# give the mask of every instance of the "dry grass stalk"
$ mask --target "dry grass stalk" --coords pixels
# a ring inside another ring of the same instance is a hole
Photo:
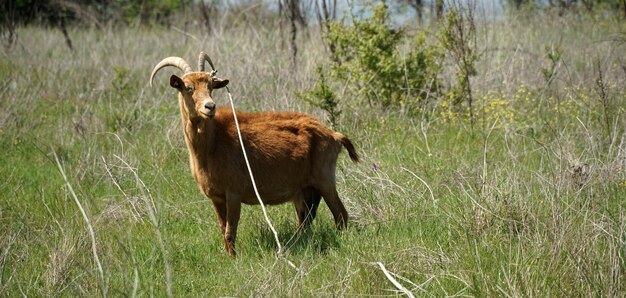
[[[67,178],[64,170],[58,158],[57,154],[53,150],[53,154],[58,168],[71,194],[74,201],[81,212],[83,218],[87,226],[88,230],[91,240],[92,252],[100,275],[101,289],[103,297],[107,297],[107,289],[104,276],[104,272],[97,252],[97,246],[94,229],[93,228],[91,222],[84,209]]]

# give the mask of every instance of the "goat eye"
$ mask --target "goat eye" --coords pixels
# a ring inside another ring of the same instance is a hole
[[[194,90],[193,86],[186,86],[186,91],[190,93],[192,93]]]

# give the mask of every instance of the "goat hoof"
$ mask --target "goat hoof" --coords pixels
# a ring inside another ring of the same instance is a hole
[[[342,231],[346,229],[347,227],[347,222],[345,220],[341,220],[337,222],[336,221],[336,226],[339,231]]]
[[[228,248],[227,249],[228,254],[232,257],[235,257],[236,256],[236,252],[233,244],[230,244]]]

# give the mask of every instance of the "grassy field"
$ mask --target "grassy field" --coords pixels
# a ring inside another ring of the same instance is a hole
[[[125,28],[102,31],[86,28],[70,29],[76,52],[69,51],[59,30],[34,27],[19,28],[16,48],[0,52],[0,296],[167,296],[395,296],[401,294],[376,263],[381,262],[398,282],[418,296],[525,296],[529,297],[626,296],[626,22],[609,18],[569,15],[562,17],[537,13],[533,16],[510,16],[501,21],[478,21],[478,76],[472,77],[478,114],[473,129],[466,118],[437,106],[431,111],[409,115],[399,110],[363,105],[357,99],[340,97],[342,115],[337,129],[352,138],[363,161],[354,165],[343,152],[338,165],[338,191],[351,217],[349,229],[337,233],[328,208],[323,204],[311,230],[295,234],[296,218],[291,204],[268,208],[286,251],[285,258],[276,258],[276,244],[258,206],[243,206],[238,236],[238,257],[232,258],[225,253],[212,205],[201,194],[191,177],[174,90],[167,85],[168,74],[158,74],[153,89],[147,84],[152,66],[166,56],[177,55],[193,62],[200,49],[210,53],[222,77],[227,77],[238,109],[249,111],[283,110],[304,111],[324,120],[326,115],[293,95],[315,84],[314,69],[327,58],[315,29],[300,39],[299,72],[290,72],[288,48],[273,26],[226,26],[209,38],[192,30],[188,37],[173,29]],[[546,80],[541,71],[552,66],[545,52],[558,47],[561,54],[552,80]],[[454,66],[447,60],[440,75],[443,82],[454,81]],[[229,104],[225,91],[213,93],[218,105]]]

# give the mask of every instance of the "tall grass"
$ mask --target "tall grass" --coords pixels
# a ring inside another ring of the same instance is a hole
[[[478,126],[472,129],[462,115],[446,115],[436,112],[408,116],[398,111],[351,105],[359,100],[339,97],[343,116],[337,128],[352,138],[364,160],[358,166],[341,157],[338,167],[338,190],[352,218],[346,232],[335,231],[329,209],[322,207],[311,231],[296,235],[293,206],[270,207],[269,214],[289,257],[298,269],[275,259],[276,245],[258,206],[244,206],[239,231],[237,259],[226,256],[211,203],[201,195],[190,175],[174,91],[167,86],[167,75],[158,75],[154,89],[147,86],[151,67],[166,56],[177,55],[192,61],[201,49],[209,52],[222,76],[229,78],[237,107],[242,110],[296,110],[311,113],[322,119],[324,114],[295,99],[294,93],[314,85],[314,69],[326,57],[316,32],[298,41],[301,54],[298,73],[290,73],[288,51],[277,31],[265,26],[223,27],[212,38],[191,30],[188,37],[174,30],[137,28],[98,31],[87,28],[70,29],[76,52],[67,50],[60,32],[36,27],[20,28],[17,47],[0,57],[0,296],[96,296],[105,290],[109,295],[238,296],[311,296],[402,295],[378,265],[383,264],[389,275],[418,296],[623,296],[626,291],[626,199],[626,74],[623,61],[625,28],[623,21],[581,16],[519,15],[496,22],[478,22],[479,58],[474,82]],[[547,84],[540,70],[550,65],[545,49],[558,46],[562,53],[553,83]],[[67,185],[71,185],[92,225],[104,277],[100,276],[88,229]],[[446,64],[442,80],[454,80],[452,64]],[[227,105],[226,93],[215,92],[217,103]],[[601,71],[604,91],[597,82]]]

